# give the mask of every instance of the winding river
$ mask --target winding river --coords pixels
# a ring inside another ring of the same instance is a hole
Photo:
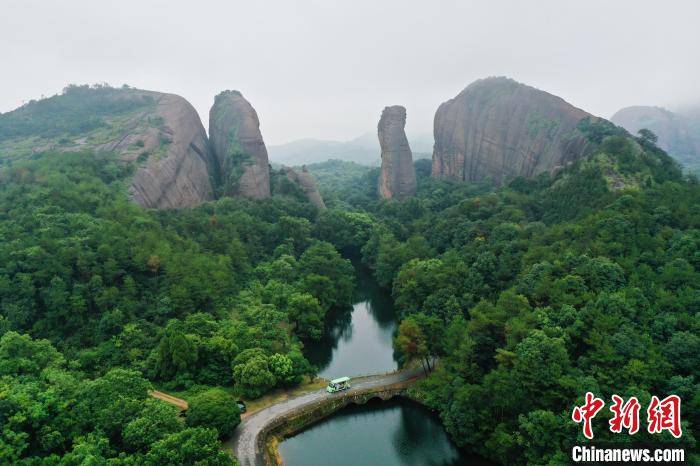
[[[395,399],[387,402],[371,401],[362,406],[352,405],[285,440],[278,447],[285,466],[344,465],[484,465],[489,464],[457,448],[450,440],[436,415],[424,407],[410,401]],[[326,335],[319,343],[306,348],[307,358],[319,368],[319,374],[326,378],[371,374],[396,370],[398,365],[393,353],[392,341],[397,325],[397,318],[390,297],[381,290],[368,272],[359,271],[353,309],[329,315]]]

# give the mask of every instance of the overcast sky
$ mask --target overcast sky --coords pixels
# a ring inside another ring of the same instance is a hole
[[[253,1],[103,1],[93,0],[69,1],[3,0],[0,6],[0,113],[13,109],[26,100],[57,94],[66,84],[106,82],[181,94],[196,107],[206,126],[214,95],[224,89],[239,89],[258,111],[264,138],[269,145],[301,138],[349,139],[367,131],[374,131],[383,106],[398,104],[408,107],[407,131],[412,134],[432,133],[432,118],[437,107],[479,77],[505,75],[560,96],[576,106],[608,118],[619,108],[635,104],[672,106],[700,100],[700,0],[595,0],[465,1]]]

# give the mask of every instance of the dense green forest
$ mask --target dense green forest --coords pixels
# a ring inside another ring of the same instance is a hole
[[[581,125],[597,148],[590,157],[553,176],[546,173],[534,179],[517,179],[501,189],[431,180],[419,166],[419,196],[399,204],[391,202],[357,202],[351,211],[327,213],[319,219],[322,236],[342,250],[358,250],[381,284],[390,289],[403,319],[395,343],[406,360],[422,360],[426,369],[436,357],[440,363],[413,394],[438,411],[454,441],[502,464],[568,465],[572,446],[584,440],[580,427],[571,421],[571,410],[588,390],[609,401],[611,395],[637,396],[645,408],[652,395],[678,394],[683,399],[683,437],[677,440],[668,435],[615,436],[606,429],[609,411],[599,413],[596,442],[657,444],[664,441],[697,452],[697,427],[700,423],[700,188],[695,177],[685,177],[674,161],[654,145],[654,135],[647,132],[635,139],[608,123]]]
[[[182,443],[193,446],[191,455],[207,457],[218,436],[227,436],[238,421],[238,412],[216,431],[201,430],[218,424],[201,415],[199,425],[184,426],[170,409],[146,398],[152,382],[171,390],[221,385],[232,389],[203,396],[202,403],[231,404],[231,392],[254,398],[275,387],[293,386],[315,371],[301,353],[303,341],[319,338],[325,314],[330,308],[350,305],[354,276],[352,265],[330,244],[314,236],[315,209],[292,195],[280,195],[263,202],[228,198],[186,211],[145,211],[128,200],[124,183],[130,169],[92,153],[44,153],[29,161],[17,162],[0,172],[0,335],[0,373],[3,388],[0,392],[0,462],[79,464],[79,454],[157,464],[158,450]],[[146,436],[130,433],[132,428],[151,429],[146,423],[155,423],[159,429]],[[88,402],[86,390],[99,398]],[[103,395],[94,386],[105,386]]]
[[[581,128],[596,148],[590,156],[553,175],[516,179],[505,187],[431,180],[429,160],[416,161],[419,195],[400,203],[377,200],[377,170],[335,160],[311,166],[329,209],[321,212],[306,202],[302,193],[276,170],[271,175],[274,196],[264,200],[224,198],[191,209],[148,211],[131,202],[126,189],[134,168],[103,153],[45,151],[21,159],[5,158],[0,179],[0,464],[233,464],[219,448],[240,421],[236,398],[255,399],[274,389],[296,386],[317,372],[304,356],[304,344],[322,337],[326,312],[349,306],[355,279],[351,259],[363,261],[392,296],[402,319],[395,342],[404,362],[419,361],[432,372],[412,393],[438,412],[455,442],[502,464],[567,465],[571,446],[582,441],[581,428],[570,421],[571,411],[587,390],[607,399],[613,394],[638,397],[644,406],[653,395],[679,394],[683,401],[683,438],[639,434],[633,438],[597,431],[602,441],[670,442],[697,452],[700,400],[700,185],[655,145],[653,133],[634,137],[608,123],[585,123]],[[23,118],[21,112],[0,118],[0,142],[40,133],[58,137],[100,127],[101,115],[132,111],[148,101],[120,103],[92,111],[85,99],[97,95],[83,88],[69,88],[66,98],[31,103],[22,111],[41,116],[61,111],[65,119]],[[188,391],[187,417],[147,393],[154,388]],[[97,88],[105,102],[114,90]]]

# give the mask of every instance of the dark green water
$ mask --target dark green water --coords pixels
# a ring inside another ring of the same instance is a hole
[[[330,379],[345,376],[353,376],[393,371],[398,367],[393,351],[392,340],[397,327],[397,318],[390,296],[380,288],[368,272],[362,270],[358,275],[353,308],[331,312],[326,323],[326,333],[320,342],[307,346],[305,353],[310,362],[319,368],[319,376]]]
[[[321,466],[378,465],[386,466],[425,465],[471,465],[478,466],[491,464],[477,457],[472,457],[455,447],[448,437],[438,418],[424,407],[407,400],[393,400],[385,402],[377,400],[362,406],[351,405],[335,415],[325,419],[281,443],[278,447],[286,466]]]
[[[374,399],[362,406],[352,405],[285,440],[278,446],[285,466],[414,465],[472,465],[477,466],[490,464],[459,449],[450,440],[436,415],[422,406],[407,400],[396,399],[386,402]],[[322,342],[306,348],[307,358],[320,369],[320,374],[327,378],[392,371],[398,366],[393,354],[392,339],[397,326],[397,319],[390,297],[380,289],[368,273],[360,273],[353,309],[331,315],[327,326],[328,330]]]

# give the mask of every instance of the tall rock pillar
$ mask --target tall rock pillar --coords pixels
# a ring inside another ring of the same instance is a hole
[[[218,163],[222,195],[237,195],[258,199],[270,197],[270,173],[267,151],[259,127],[259,120],[255,110],[239,91],[224,91],[215,97],[215,102],[210,111],[209,134],[211,145]]]
[[[405,132],[406,110],[403,106],[390,106],[383,110],[378,126],[378,134],[381,151],[381,172],[379,182],[379,194],[384,199],[394,199],[401,200],[416,194],[416,176],[413,164],[412,155]]]

